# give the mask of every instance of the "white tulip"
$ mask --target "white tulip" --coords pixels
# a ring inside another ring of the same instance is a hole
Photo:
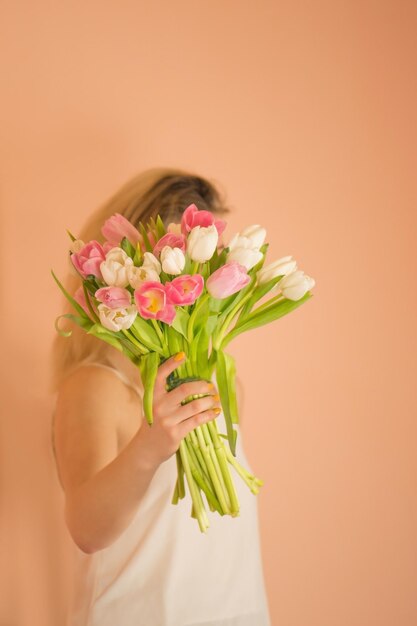
[[[315,280],[312,278],[304,274],[302,270],[297,270],[283,277],[278,283],[278,287],[284,297],[288,299],[296,301],[302,298],[306,292],[313,288],[315,284]]]
[[[177,247],[164,246],[161,251],[160,256],[163,271],[168,274],[176,275],[181,274],[185,264],[185,256],[181,249]]]
[[[236,261],[245,267],[247,272],[263,258],[263,253],[256,248],[246,247],[240,246],[242,247],[237,247],[227,254],[226,258],[227,262],[232,261]]]
[[[149,266],[143,265],[139,267],[133,265],[131,266],[129,265],[127,269],[127,276],[129,284],[135,289],[138,289],[141,283],[145,281],[152,281],[161,282],[160,277],[158,273],[153,267]]]
[[[129,283],[127,273],[129,266],[133,266],[133,260],[128,256],[124,250],[119,247],[113,247],[106,255],[106,259],[100,264],[100,268],[103,278],[108,286],[126,287]]]
[[[234,236],[227,245],[229,249],[225,259],[228,261],[234,260],[245,266],[248,271],[263,258],[263,254],[255,244],[251,238],[237,233]]]
[[[196,226],[189,232],[187,240],[187,253],[192,260],[202,263],[210,259],[213,255],[218,243],[218,232],[214,224],[207,227]]]
[[[295,260],[291,256],[285,256],[267,265],[262,267],[257,274],[257,284],[261,285],[279,276],[284,276],[296,270],[297,268],[297,264]]]
[[[254,247],[260,248],[263,244],[265,240],[266,236],[266,229],[259,225],[255,224],[247,227],[239,234],[242,236],[248,237],[252,242]]]
[[[118,332],[122,329],[128,329],[133,323],[138,312],[135,304],[132,305],[126,308],[112,309],[103,303],[98,305],[99,316],[101,324],[106,328],[112,331]]]
[[[152,252],[146,251],[143,256],[143,261],[142,268],[143,266],[147,267],[151,267],[159,275],[161,271],[161,264],[159,260]]]

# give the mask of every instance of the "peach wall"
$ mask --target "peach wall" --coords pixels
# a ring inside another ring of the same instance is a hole
[[[2,134],[1,146],[2,365],[3,408],[0,445],[1,526],[0,623],[9,626],[62,626],[70,573],[69,538],[63,523],[62,500],[48,444],[52,399],[47,393],[48,351],[61,303],[50,269],[64,276],[67,228],[76,233],[87,214],[132,175],[149,165],[186,166],[218,181],[225,188],[234,211],[225,234],[253,222],[268,228],[269,260],[291,253],[317,282],[312,300],[273,326],[252,332],[230,345],[245,384],[242,424],[246,452],[257,474],[266,481],[259,497],[264,567],[274,626],[412,626],[417,623],[416,388],[416,181],[416,4],[410,1],[314,2],[173,1],[7,2],[1,4]]]

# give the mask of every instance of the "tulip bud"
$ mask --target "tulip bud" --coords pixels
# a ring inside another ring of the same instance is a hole
[[[142,267],[149,267],[151,268],[159,275],[161,271],[161,264],[159,260],[152,252],[146,251],[143,256],[143,262]]]
[[[129,266],[133,266],[133,260],[128,256],[124,250],[118,247],[113,247],[106,255],[105,260],[101,262],[100,267],[101,273],[106,284],[110,286],[125,287],[128,285],[129,281],[127,273]]]
[[[113,309],[102,303],[98,305],[100,322],[107,329],[117,332],[123,329],[128,329],[133,324],[138,312],[136,307],[134,304],[126,308],[121,308]]]
[[[257,274],[257,284],[261,285],[279,276],[284,276],[289,274],[297,269],[297,264],[295,260],[289,255],[281,258],[260,269]]]
[[[305,294],[308,291],[314,287],[315,283],[314,279],[304,274],[302,270],[297,270],[283,277],[280,282],[279,280],[278,286],[285,298],[296,301],[302,298]]]
[[[247,227],[242,231],[241,231],[240,235],[246,237],[251,240],[253,247],[260,248],[263,244],[265,240],[266,236],[266,229],[259,225],[255,224]]]
[[[213,224],[207,227],[195,226],[189,233],[187,240],[187,253],[192,260],[202,263],[208,261],[213,255],[216,249],[219,236],[216,226]]]
[[[185,265],[185,256],[181,249],[177,247],[172,248],[169,246],[165,246],[161,251],[160,257],[163,271],[168,274],[175,275],[181,274],[182,271]]]

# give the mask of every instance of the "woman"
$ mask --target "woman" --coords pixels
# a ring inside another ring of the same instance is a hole
[[[138,368],[118,350],[72,325],[71,339],[56,335],[52,351],[52,386],[57,395],[53,424],[53,443],[58,476],[65,495],[65,520],[74,543],[75,571],[73,594],[66,626],[232,626],[269,626],[270,622],[262,570],[256,497],[238,475],[234,476],[240,504],[240,515],[234,518],[211,513],[208,533],[201,533],[184,500],[173,506],[171,502],[177,474],[176,451],[182,438],[199,424],[218,418],[220,433],[226,430],[216,387],[202,380],[183,384],[171,392],[165,390],[166,377],[184,362],[184,354],[174,355],[159,366],[153,401],[154,423],[151,429],[142,415],[142,386]],[[138,175],[126,184],[95,213],[78,236],[84,241],[101,238],[100,229],[106,219],[118,211],[136,226],[159,213],[165,225],[180,221],[183,210],[192,203],[219,216],[228,211],[216,186],[210,181],[182,170],[155,168]],[[241,445],[241,433],[237,424],[237,455],[241,463],[251,470]],[[193,393],[210,393],[205,397],[181,406],[181,400]],[[72,294],[80,282],[73,273],[66,284]]]

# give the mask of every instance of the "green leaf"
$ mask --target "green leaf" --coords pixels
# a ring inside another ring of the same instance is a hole
[[[86,286],[86,282],[83,282],[83,288],[85,300],[88,308],[90,312],[91,317],[95,322],[99,323],[100,321],[99,317],[94,310],[91,304],[90,300],[90,296]]]
[[[146,250],[152,252],[153,248],[153,247],[150,242],[145,228],[141,221],[140,223],[139,221],[139,230],[143,237]]]
[[[255,303],[261,299],[265,295],[281,280],[282,276],[278,276],[265,283],[261,285],[256,286],[252,295],[249,299],[245,304],[240,312],[238,320],[241,320],[249,314],[253,307]]]
[[[64,295],[72,305],[82,318],[89,319],[84,310],[78,303],[68,292],[63,286],[55,275],[52,269],[51,268],[51,273],[54,279],[58,285],[60,289]]]
[[[168,343],[168,347],[170,355],[174,355],[182,350],[182,345],[180,335],[172,325],[167,325],[166,332],[167,339]]]
[[[201,327],[198,335],[194,341],[197,342],[196,359],[197,364],[198,362],[198,367],[204,378],[211,380],[208,358],[207,358],[211,333],[208,332],[207,323]]]
[[[296,309],[314,295],[307,291],[306,294],[300,299],[296,301],[285,299],[262,310],[260,313],[256,314],[256,309],[241,323],[239,323],[226,335],[221,344],[221,348],[224,349],[227,344],[239,334],[272,322]]]
[[[236,456],[236,446],[237,432],[233,427],[233,421],[232,412],[237,403],[231,396],[233,393],[233,386],[229,387],[228,381],[228,377],[231,373],[230,360],[221,349],[217,351],[216,370],[216,378],[226,425],[228,438],[230,449],[233,455]]]
[[[144,390],[143,399],[143,411],[149,425],[153,423],[153,399],[155,382],[158,370],[160,359],[159,354],[155,352],[151,352],[142,356],[140,367],[142,382]]]
[[[88,329],[94,323],[87,318],[82,318],[69,313],[63,314],[57,317],[55,321],[55,328],[61,336],[68,337],[72,335],[72,331],[65,331],[58,328],[58,320],[63,317],[71,320],[84,329]]]
[[[176,307],[176,315],[171,325],[173,328],[188,340],[188,335],[187,335],[189,319],[190,317],[189,313],[184,309],[180,307]]]
[[[133,259],[135,256],[135,252],[136,252],[135,248],[127,238],[128,237],[123,237],[120,246],[126,253],[129,257]]]
[[[225,264],[226,263],[226,259],[228,248],[224,248],[219,254],[217,247],[213,255],[209,260],[210,275],[211,274],[215,272],[220,266]]]
[[[163,237],[166,233],[167,232],[164,224],[159,214],[157,216],[156,222],[157,238],[159,239]]]
[[[91,334],[99,339],[104,341],[108,343],[119,350],[119,351],[123,351],[121,344],[118,337],[113,333],[110,330],[106,329],[101,325],[97,323],[92,325],[90,329],[87,332],[87,334]]]
[[[162,353],[162,348],[157,334],[155,330],[152,325],[138,314],[130,328],[135,337],[148,348],[153,351],[157,351]]]

